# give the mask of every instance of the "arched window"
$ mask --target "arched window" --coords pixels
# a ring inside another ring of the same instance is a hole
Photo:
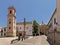
[[[11,24],[11,21],[8,23]]]
[[[6,31],[6,28],[4,28],[4,31]]]
[[[21,27],[20,28],[21,30]]]
[[[4,36],[6,36],[6,33],[4,33]]]
[[[11,29],[11,27],[8,28]]]
[[[12,14],[12,10],[10,10],[10,14]]]

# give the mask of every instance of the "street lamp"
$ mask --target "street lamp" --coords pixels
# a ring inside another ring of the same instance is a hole
[[[26,18],[24,18],[24,37],[25,39],[25,35],[26,31],[25,33],[26,22]]]

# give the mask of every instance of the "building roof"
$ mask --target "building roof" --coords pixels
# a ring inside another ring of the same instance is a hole
[[[18,22],[20,23],[15,23],[18,24],[24,24],[24,22]],[[32,22],[26,22],[26,24],[32,24]]]
[[[16,11],[15,8],[13,6],[9,6],[8,9],[14,9],[16,13]]]
[[[48,25],[55,14],[57,10],[57,8],[56,8],[53,13],[47,25]]]

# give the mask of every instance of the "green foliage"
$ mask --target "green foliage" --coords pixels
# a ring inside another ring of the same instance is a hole
[[[35,19],[33,22],[33,35],[37,35],[38,33],[38,25],[39,25]]]

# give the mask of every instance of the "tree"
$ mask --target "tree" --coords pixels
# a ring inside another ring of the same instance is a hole
[[[38,33],[38,24],[36,20],[34,20],[33,23],[33,36],[37,35]]]

